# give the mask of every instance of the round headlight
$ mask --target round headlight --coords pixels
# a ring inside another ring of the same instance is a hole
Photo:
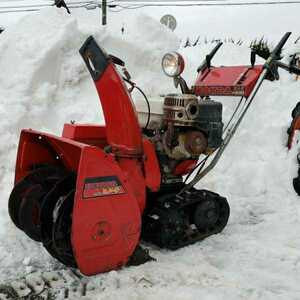
[[[184,61],[183,56],[176,52],[171,52],[166,54],[165,54],[162,60],[162,68],[165,74],[170,77],[176,77],[183,73],[184,67]]]

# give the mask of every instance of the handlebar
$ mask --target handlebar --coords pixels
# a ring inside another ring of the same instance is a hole
[[[284,45],[285,45],[287,41],[291,34],[291,32],[289,32],[285,33],[285,34],[277,45],[271,53],[269,59],[271,58],[272,60],[275,59],[275,60],[280,59],[280,54]]]
[[[268,70],[267,75],[266,73],[266,78],[270,80],[278,80],[279,78],[278,68],[279,66],[286,70],[291,71],[291,70],[288,66],[284,64],[279,61],[281,58],[281,53],[282,49],[286,43],[291,34],[291,32],[287,32],[281,39],[280,41],[271,53],[269,57],[266,61],[264,65],[264,68]]]

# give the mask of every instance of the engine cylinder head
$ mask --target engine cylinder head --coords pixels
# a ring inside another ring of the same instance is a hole
[[[168,123],[172,123],[176,126],[193,126],[199,114],[199,108],[198,99],[195,95],[185,94],[170,94],[165,97],[164,104],[164,121]]]

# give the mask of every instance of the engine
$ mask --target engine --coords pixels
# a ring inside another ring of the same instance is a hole
[[[164,150],[168,155],[169,157],[177,160],[184,159],[197,159],[200,154],[209,152],[219,147],[222,141],[222,131],[223,127],[222,118],[222,104],[209,99],[199,100],[196,96],[187,94],[170,94],[165,97],[164,104],[163,126],[167,129],[163,137]]]
[[[210,99],[201,99],[194,95],[190,94],[169,94],[164,97],[164,101],[160,103],[160,109],[151,103],[150,104],[151,109],[154,106],[154,111],[151,110],[151,116],[150,121],[146,135],[155,145],[160,162],[163,176],[166,181],[177,176],[181,176],[189,171],[189,165],[194,166],[201,154],[208,154],[221,145],[223,128],[222,117],[222,103],[214,101]],[[144,118],[147,113],[144,111]],[[182,167],[183,162],[185,167]]]

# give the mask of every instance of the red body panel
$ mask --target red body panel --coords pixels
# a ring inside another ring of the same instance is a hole
[[[77,171],[79,164],[82,148],[86,145],[69,139],[59,137],[49,134],[32,130],[22,130],[19,143],[15,173],[15,182],[17,182],[25,176],[27,175],[34,165],[44,164],[53,165],[60,165],[71,171]]]
[[[114,152],[124,155],[126,154],[131,155],[142,155],[143,151],[142,146],[142,136],[136,112],[130,96],[124,82],[120,77],[114,65],[110,63],[99,80],[95,82],[97,90],[102,106],[105,119],[107,139],[108,143],[114,148]]]
[[[263,70],[263,66],[258,65],[252,68],[248,66],[241,66],[219,67],[214,67],[210,69],[206,69],[204,72],[200,73],[197,79],[193,88],[194,92],[197,96],[241,96],[248,97],[251,93],[259,77]]]
[[[194,169],[197,164],[197,160],[185,160],[178,164],[173,172],[173,175],[178,176],[182,176],[190,172]]]
[[[144,138],[143,142],[145,159],[144,157],[144,165],[145,179],[146,185],[152,192],[156,192],[160,189],[161,181],[161,175],[159,163],[158,159],[156,154],[154,145],[148,140]]]
[[[93,147],[85,147],[82,152],[78,174],[74,207],[73,212],[72,237],[72,243],[76,260],[81,272],[87,275],[91,275],[119,268],[124,265],[132,254],[139,241],[141,225],[141,214],[136,195],[132,187],[132,183],[120,168],[117,162],[110,156],[106,154],[100,149]],[[87,180],[93,180],[94,177],[94,187],[89,189],[90,193],[84,190],[89,188],[86,184]],[[111,180],[110,178],[118,178],[120,185],[111,184],[115,179]],[[103,194],[103,186],[114,188]],[[109,178],[109,181],[105,182],[105,178]]]
[[[296,130],[300,130],[300,116],[296,116],[293,120],[290,127],[288,141],[288,149],[291,149],[293,141],[293,140],[295,133]]]
[[[106,130],[105,126],[101,126],[92,124],[65,124],[64,127],[62,137],[69,139],[70,139],[83,143],[91,145],[94,145],[103,148],[108,145],[107,142],[106,134]]]

